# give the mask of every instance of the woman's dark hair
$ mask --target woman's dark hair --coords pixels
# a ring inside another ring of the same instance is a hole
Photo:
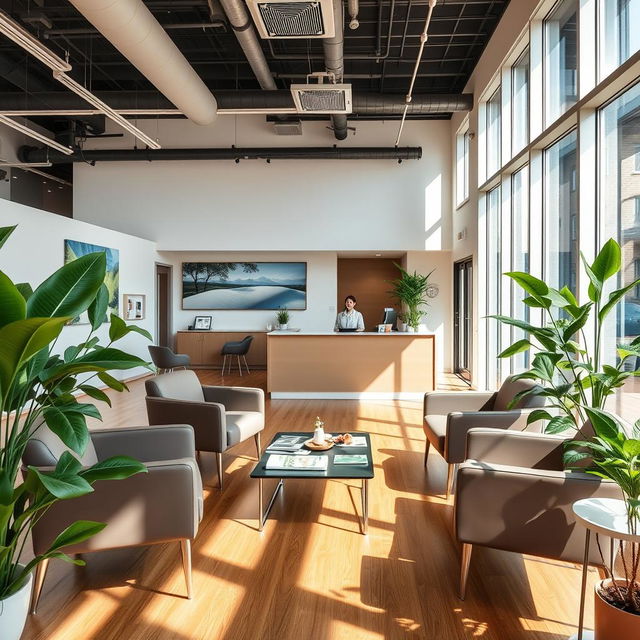
[[[347,295],[344,301],[346,306],[347,299],[348,300],[352,300],[355,305],[357,302],[356,297],[352,295],[348,295],[348,297]]]

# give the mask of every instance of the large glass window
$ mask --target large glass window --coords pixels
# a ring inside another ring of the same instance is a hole
[[[577,0],[562,0],[551,12],[544,21],[545,55],[544,65],[545,77],[545,101],[546,109],[545,113],[546,123],[550,124],[570,107],[577,102]]]
[[[512,154],[515,155],[528,143],[529,133],[529,49],[527,48],[512,67]]]
[[[614,70],[640,49],[640,0],[600,0],[601,35],[599,44],[600,50],[600,77],[604,77]]]
[[[578,251],[577,246],[577,188],[576,181],[577,159],[577,136],[575,130],[544,151],[544,184],[545,200],[544,204],[545,224],[545,279],[553,288],[561,288],[566,285],[572,290],[576,290],[576,272]]]
[[[501,91],[499,88],[486,103],[486,124],[485,128],[486,134],[486,179],[491,176],[501,167]]]
[[[640,276],[640,229],[637,218],[637,203],[640,196],[640,175],[636,170],[636,159],[640,136],[640,85],[636,85],[600,111],[600,244],[604,243],[610,237],[616,238],[622,247],[622,271],[618,286],[628,285]],[[604,332],[605,336],[604,352],[610,361],[615,357],[615,345],[628,343],[640,334],[640,291],[635,287],[628,292],[619,308],[617,317],[610,317]],[[634,421],[638,418],[638,402],[640,398],[640,378],[630,378],[617,396],[615,411],[624,418]],[[640,363],[631,358],[627,365],[635,367]]]
[[[529,240],[530,236],[529,223],[529,167],[525,166],[513,175],[511,184],[512,192],[511,202],[512,208],[511,234],[512,270],[530,273],[530,249]],[[523,321],[529,322],[529,307],[523,303],[522,289],[512,282],[511,287],[511,300],[512,316]],[[515,355],[512,359],[513,372],[515,373],[525,370],[529,365],[529,351]],[[512,342],[525,338],[524,332],[514,327],[512,334]]]
[[[502,282],[501,263],[502,254],[501,247],[501,190],[499,186],[488,193],[486,198],[487,212],[487,237],[486,241],[487,253],[487,274],[486,287],[487,315],[500,314],[501,286]],[[487,374],[490,388],[500,384],[500,361],[496,358],[500,351],[500,325],[496,320],[489,318],[487,322]]]
[[[456,141],[456,204],[460,205],[469,198],[469,167],[470,145],[470,134],[467,127],[467,130],[458,134]]]

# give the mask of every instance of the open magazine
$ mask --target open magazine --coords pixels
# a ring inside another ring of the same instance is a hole
[[[328,456],[310,456],[306,457],[295,455],[285,455],[271,454],[267,460],[265,467],[268,470],[290,470],[325,471],[328,467]]]

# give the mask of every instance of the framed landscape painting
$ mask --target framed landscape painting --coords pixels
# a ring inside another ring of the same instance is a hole
[[[65,239],[64,243],[65,264],[66,264],[89,253],[98,252],[104,252],[106,255],[107,268],[104,282],[107,288],[109,296],[109,301],[107,313],[107,317],[112,313],[118,314],[119,308],[119,250],[113,249],[98,245]],[[86,310],[81,316],[74,319],[70,324],[86,324],[89,322]]]
[[[306,262],[184,262],[182,266],[182,308],[192,310],[276,310],[282,308],[293,310],[306,309]]]

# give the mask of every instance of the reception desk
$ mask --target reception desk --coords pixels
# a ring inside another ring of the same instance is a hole
[[[287,332],[275,331],[267,334],[267,389],[272,398],[388,399],[419,399],[425,392],[435,389],[435,336],[431,334],[399,333],[369,333]]]

